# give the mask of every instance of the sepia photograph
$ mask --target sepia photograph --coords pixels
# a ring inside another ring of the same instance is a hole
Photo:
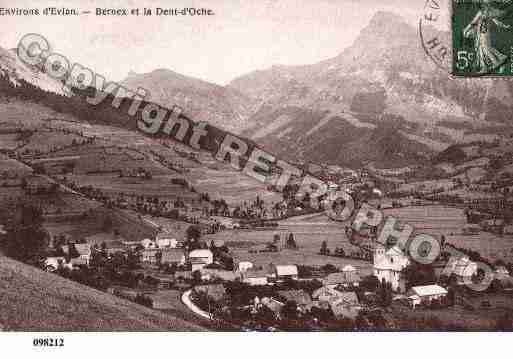
[[[74,0],[68,1],[0,0],[0,338],[24,332],[26,348],[56,352],[70,343],[77,349],[87,333],[120,333],[119,340],[143,342],[152,333],[174,341],[195,337],[193,332],[239,335],[257,347],[292,332],[314,345],[316,337],[350,341],[355,334],[363,341],[379,337],[382,343],[417,335],[456,334],[469,342],[475,333],[513,332],[513,0],[214,0],[194,1]]]

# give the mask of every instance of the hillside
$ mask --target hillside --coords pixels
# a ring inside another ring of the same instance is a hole
[[[196,331],[204,329],[196,325],[185,321],[121,299],[31,267],[2,256],[0,262],[0,329],[4,331]]]
[[[131,89],[143,88],[149,91],[149,100],[170,108],[174,105],[178,105],[184,108],[185,112],[197,121],[206,121],[231,131],[238,132],[244,127],[253,109],[253,103],[250,98],[235,90],[227,88],[201,80],[179,74],[170,70],[158,69],[146,74],[138,74],[132,73],[121,83]]]
[[[12,84],[19,85],[19,80],[22,79],[44,90],[62,95],[66,95],[65,91],[63,91],[63,84],[44,73],[36,68],[33,68],[28,66],[18,59],[17,55],[14,50],[7,50],[0,47],[0,75],[8,77]]]

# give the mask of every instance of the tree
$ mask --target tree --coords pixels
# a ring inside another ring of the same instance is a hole
[[[327,241],[323,241],[321,244],[320,252],[318,252],[322,255],[326,255],[329,254],[329,250],[327,246]]]
[[[297,249],[297,245],[295,241],[293,233],[290,233],[287,240],[286,245],[287,248],[292,249]]]
[[[202,276],[200,271],[199,270],[195,270],[197,271],[192,272],[192,281],[194,285],[196,285],[201,284],[202,280]]]
[[[278,234],[274,234],[273,239],[273,244],[278,244],[280,241],[280,235]]]
[[[294,301],[287,301],[283,307],[282,308],[280,313],[282,318],[286,320],[293,320],[298,318],[298,307],[296,302]]]
[[[387,307],[392,303],[392,290],[391,283],[386,282],[384,278],[383,278],[380,285],[379,290],[379,295],[382,306]]]
[[[372,275],[368,276],[367,276],[362,279],[359,286],[362,290],[370,292],[375,292],[378,288],[380,284],[379,280],[376,276]]]
[[[436,283],[437,279],[435,274],[434,269],[431,265],[426,265],[415,262],[413,262],[403,269],[402,273],[406,281],[407,290],[408,289],[414,286],[430,285],[431,284]]]
[[[157,267],[159,267],[160,268],[162,264],[162,255],[163,257],[162,250],[161,252],[160,250],[155,253],[155,259]]]
[[[200,227],[196,225],[192,225],[188,227],[186,231],[186,238],[189,240],[195,241],[199,241],[200,240],[202,236],[202,232]]]
[[[43,218],[41,209],[30,205],[21,205],[16,210],[13,223],[6,228],[6,239],[4,245],[6,255],[10,257],[32,265],[39,265],[46,254],[49,244],[50,237],[47,231],[42,226]]]

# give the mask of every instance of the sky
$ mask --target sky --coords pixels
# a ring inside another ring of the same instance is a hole
[[[113,80],[123,80],[129,72],[144,73],[163,68],[219,84],[224,85],[239,76],[276,65],[294,65],[315,63],[335,56],[352,43],[363,27],[367,25],[372,16],[379,10],[391,11],[402,16],[414,25],[422,12],[425,0],[205,0],[201,1],[189,0],[180,1],[170,0],[139,1],[131,0],[60,0],[0,0],[0,8],[19,8],[72,7],[82,10],[89,10],[94,13],[68,17],[24,16],[0,16],[0,46],[13,49],[25,33],[39,33],[49,40],[53,51],[66,55],[71,61],[80,63]],[[179,17],[163,16],[130,16],[126,17],[98,16],[94,14],[96,8],[177,8],[190,7],[209,8],[215,12],[214,16]]]

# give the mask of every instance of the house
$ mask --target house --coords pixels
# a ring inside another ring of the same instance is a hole
[[[281,302],[272,298],[265,297],[260,300],[260,304],[266,307],[272,311],[273,312],[276,319],[280,319],[281,315],[281,311],[284,305],[285,304]]]
[[[71,269],[72,267],[68,262],[67,264],[65,257],[59,256],[57,257],[48,257],[46,258],[44,263],[44,267],[47,272],[52,272],[60,268],[61,267],[67,267]]]
[[[156,248],[156,242],[148,238],[146,238],[142,240],[140,244],[142,245],[144,249],[155,248]]]
[[[170,289],[172,288],[175,281],[175,279],[174,275],[154,274],[153,274],[148,277],[151,277],[153,281],[157,284],[157,288],[160,289]]]
[[[344,272],[340,272],[332,273],[325,277],[322,281],[324,286],[335,287],[340,285],[346,288],[353,287],[358,287],[361,280],[360,276],[354,271],[348,271]]]
[[[394,291],[403,292],[404,290],[404,285],[401,273],[404,268],[409,264],[409,260],[402,250],[396,246],[392,247],[386,251],[384,246],[377,245],[374,250],[373,263],[373,274],[378,278],[380,282],[383,280],[388,283],[390,283]]]
[[[78,265],[79,266],[83,265],[88,266],[91,258],[92,250],[90,244],[86,243],[75,243],[73,245],[75,249],[78,254],[78,257],[72,258],[70,262],[74,265]],[[70,249],[71,245],[64,245],[60,247],[64,253],[68,255],[70,254]]]
[[[330,286],[324,286],[314,291],[312,295],[312,298],[321,302],[329,302],[333,298],[339,296],[342,292],[337,290]]]
[[[156,248],[145,248],[141,253],[141,261],[144,263],[156,264],[156,254],[159,250]]]
[[[179,248],[166,248],[162,249],[158,248],[147,248],[142,251],[142,262],[152,264],[157,264],[157,254],[160,253],[161,255],[161,264],[181,264],[185,263],[185,253],[183,249]]]
[[[277,280],[297,280],[298,278],[298,267],[295,265],[277,265],[274,267],[275,271],[275,276]]]
[[[224,281],[235,281],[238,277],[238,276],[235,272],[226,270],[218,269],[202,268],[200,271],[202,276],[202,280],[203,278],[212,279],[218,279]]]
[[[162,263],[165,264],[184,264],[185,262],[185,251],[181,248],[171,247],[166,249],[162,249]]]
[[[261,285],[266,285],[270,282],[268,282],[268,277],[269,275],[267,271],[263,270],[250,269],[243,273],[242,274],[242,282],[248,284],[252,286]]]
[[[167,233],[160,233],[156,235],[155,243],[158,248],[177,248],[178,244],[178,242],[171,234]]]
[[[439,285],[434,284],[432,285],[420,286],[412,287],[409,291],[407,295],[408,299],[414,309],[418,304],[431,304],[435,300],[439,300],[443,298],[448,294],[447,290]]]
[[[253,263],[247,261],[243,261],[238,264],[238,270],[241,272],[245,272],[250,269],[253,268]]]
[[[277,293],[281,302],[294,302],[297,304],[300,311],[304,312],[312,308],[313,303],[312,299],[308,293],[303,290],[281,290],[277,292]]]
[[[116,240],[114,241],[105,242],[107,254],[112,255],[116,253],[122,252],[122,253],[126,252],[126,248],[125,244],[121,241]]]
[[[194,250],[189,253],[188,260],[191,265],[192,269],[193,272],[197,270],[200,270],[205,267],[205,266],[213,263],[213,252],[207,249],[196,249],[198,250]]]
[[[340,295],[332,298],[329,302],[331,308],[335,316],[339,318],[344,317],[355,319],[362,307],[361,307],[357,296],[355,292],[340,292]]]
[[[471,277],[476,274],[478,270],[477,263],[471,261],[468,256],[463,256],[458,258],[450,258],[445,267],[442,274],[449,276],[454,273],[459,284],[463,284],[471,282]]]
[[[192,279],[192,272],[190,271],[176,271],[175,274],[175,279],[178,281],[188,281]]]
[[[509,277],[510,276],[509,272],[506,267],[502,266],[498,266],[495,270],[495,278],[499,279],[500,280],[503,278]]]

